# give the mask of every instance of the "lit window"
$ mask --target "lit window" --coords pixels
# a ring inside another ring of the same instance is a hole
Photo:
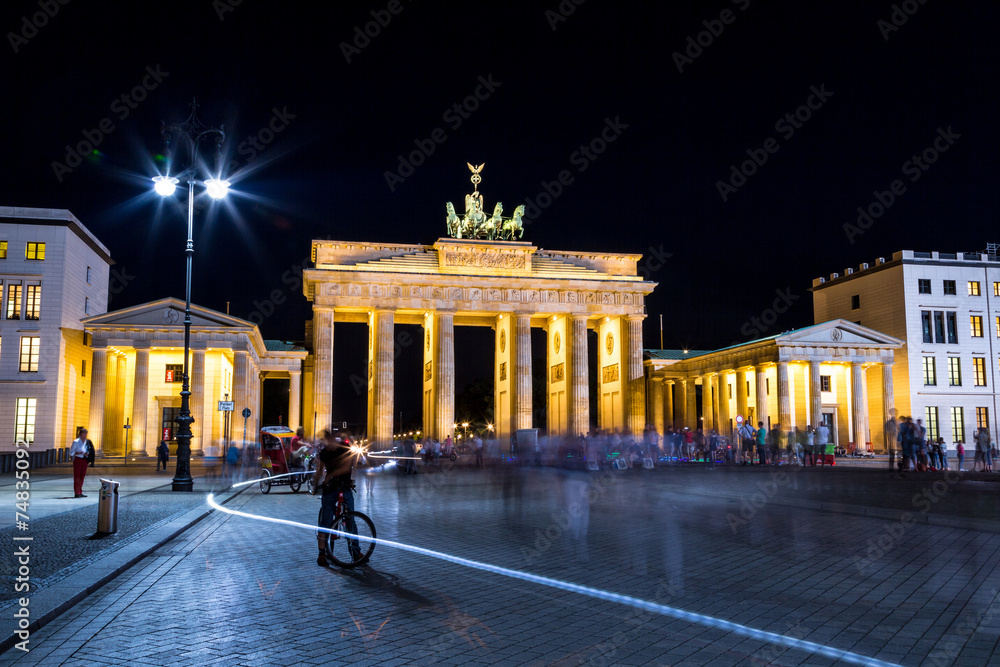
[[[953,440],[965,442],[964,417],[964,411],[962,407],[951,407],[951,416]]]
[[[40,316],[40,304],[41,284],[30,284],[26,286],[26,292],[25,299],[26,307],[25,320],[38,320]]]
[[[977,428],[984,428],[989,429],[988,407],[977,407],[976,410],[977,424]]]
[[[994,296],[1000,296],[1000,282],[994,282],[993,285],[994,292]]]
[[[985,358],[981,357],[973,357],[974,376],[975,382],[974,381],[975,386],[983,387],[987,386],[986,373],[986,367]]]
[[[15,436],[15,441],[23,441],[30,444],[33,443],[34,437],[35,416],[36,410],[36,398],[17,398],[16,405]]]
[[[982,316],[970,316],[971,334],[972,337],[983,337],[983,320]]]
[[[980,283],[977,281],[968,281],[968,296],[981,296],[980,287]]]
[[[28,242],[26,245],[26,253],[25,258],[28,260],[34,260],[41,261],[45,259],[45,242]]]
[[[170,383],[178,383],[183,381],[183,364],[167,364],[166,367],[165,378],[165,382]]]
[[[931,294],[931,279],[918,279],[918,290],[920,294]]]
[[[939,433],[938,408],[935,406],[927,406],[925,409],[926,435],[929,440],[936,440]]]
[[[19,372],[37,372],[38,368],[40,344],[40,337],[34,336],[22,336],[21,341]]]
[[[999,339],[1000,337],[1000,316],[996,316],[996,329],[997,333],[996,334]]]
[[[19,320],[21,316],[22,287],[20,282],[12,282],[8,284],[7,298],[6,319],[11,320]]]
[[[923,356],[923,364],[924,384],[928,386],[936,386],[936,361],[934,356]]]
[[[0,259],[7,259],[8,241],[0,241]]]
[[[950,386],[961,386],[961,381],[960,358],[956,357],[948,357],[949,375],[949,382]]]
[[[827,392],[831,391],[831,376],[827,375],[820,375],[820,388],[822,392]]]
[[[955,280],[943,280],[943,293],[946,295],[956,295],[957,293]]]

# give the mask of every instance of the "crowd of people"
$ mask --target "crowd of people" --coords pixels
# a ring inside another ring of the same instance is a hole
[[[926,428],[921,419],[914,420],[910,417],[901,417],[898,424],[896,439],[902,455],[898,467],[902,474],[912,471],[928,471],[949,470],[948,447],[943,437],[928,437]],[[974,438],[974,461],[971,471],[994,472],[993,463],[998,454],[996,443],[992,443],[988,430],[984,427],[979,427]],[[955,445],[959,471],[964,471],[965,443],[960,438]],[[890,466],[894,466],[894,450],[890,456]]]

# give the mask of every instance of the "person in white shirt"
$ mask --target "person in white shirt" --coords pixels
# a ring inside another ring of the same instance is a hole
[[[69,452],[69,454],[73,461],[74,483],[74,498],[86,497],[82,492],[83,485],[88,465],[87,430],[81,429],[76,440],[72,442]]]

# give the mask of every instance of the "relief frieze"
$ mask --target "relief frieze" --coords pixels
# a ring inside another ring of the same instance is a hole
[[[524,269],[526,265],[525,256],[521,254],[512,254],[486,250],[487,251],[448,251],[444,253],[445,261],[445,266],[454,267],[476,267],[500,269]]]

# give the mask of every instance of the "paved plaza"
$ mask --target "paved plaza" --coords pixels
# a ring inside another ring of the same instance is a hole
[[[1000,659],[1000,533],[961,525],[962,519],[996,520],[997,481],[934,475],[900,481],[880,471],[727,468],[713,471],[693,467],[589,473],[546,468],[444,469],[409,477],[386,472],[358,476],[357,507],[375,520],[378,537],[512,570],[588,587],[599,597],[469,567],[383,545],[377,546],[369,566],[352,571],[317,566],[313,531],[215,511],[32,634],[30,654],[13,649],[0,656],[2,665],[455,665],[476,664],[575,665],[827,665],[868,658],[901,665],[987,665]],[[227,510],[314,524],[320,500],[279,486],[264,496],[252,485],[225,505]],[[911,521],[849,512],[848,504],[910,510]],[[605,591],[658,604],[650,611],[607,599]],[[781,636],[776,641],[733,629],[729,622]],[[850,652],[837,658],[816,650],[816,646]],[[821,502],[834,500],[842,511],[822,509]],[[796,641],[811,642],[808,649],[788,647]]]

